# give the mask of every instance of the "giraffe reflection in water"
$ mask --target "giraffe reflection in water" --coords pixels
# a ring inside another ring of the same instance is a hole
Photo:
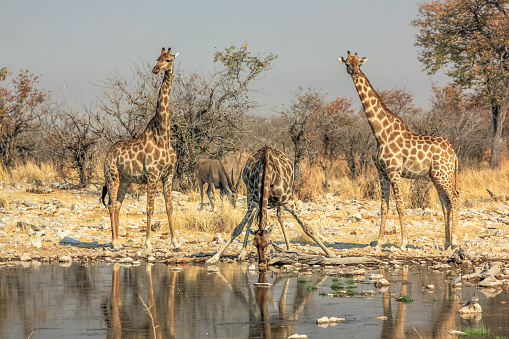
[[[112,270],[112,279],[111,296],[108,302],[108,308],[105,312],[106,321],[108,326],[107,338],[123,338],[127,334],[131,335],[138,332],[141,335],[146,334],[151,338],[175,338],[174,313],[174,297],[176,277],[176,273],[171,271],[168,272],[169,289],[167,306],[163,313],[166,314],[164,328],[160,325],[159,314],[162,310],[158,308],[154,294],[152,275],[152,265],[147,265],[145,269],[146,275],[146,289],[149,300],[145,300],[141,293],[143,287],[134,285],[126,289],[132,290],[129,294],[124,291],[124,296],[130,305],[123,305],[122,294],[120,287],[122,285],[126,285],[126,281],[137,278],[131,276],[132,270],[127,270],[122,280],[120,274],[120,264],[114,264]],[[134,294],[135,289],[138,294],[138,301],[142,304],[147,316],[141,316],[137,311],[141,307],[132,307],[136,302]],[[137,325],[142,318],[143,325]]]
[[[431,326],[428,324],[422,327],[414,326],[405,328],[407,312],[407,303],[403,302],[396,302],[397,306],[395,318],[393,316],[391,297],[391,293],[389,287],[384,287],[380,289],[383,295],[382,301],[383,303],[383,315],[388,318],[383,322],[381,338],[392,338],[396,339],[401,338],[416,337],[450,338],[449,330],[457,328],[457,323],[458,311],[462,305],[460,296],[456,294],[451,283],[447,281],[443,294],[443,302],[439,303],[440,307],[440,312],[433,312],[433,318],[431,322]],[[407,265],[402,267],[401,280],[401,286],[399,292],[399,296],[411,295],[408,289],[409,284],[408,273],[409,269]],[[412,312],[423,312],[423,314],[428,311],[422,307],[419,311],[412,308]],[[385,279],[388,273],[385,269],[381,269],[381,273]],[[427,275],[421,279],[429,279]],[[419,290],[417,293],[426,293]],[[422,286],[426,285],[423,280]]]
[[[218,276],[222,277],[223,282],[228,285],[234,295],[245,307],[249,314],[249,338],[286,338],[291,335],[295,334],[295,327],[300,315],[307,304],[315,297],[314,292],[306,289],[306,285],[297,283],[295,289],[290,285],[297,282],[294,274],[276,274],[272,284],[268,283],[267,274],[271,275],[270,270],[265,270],[259,271],[257,283],[253,285],[249,280],[248,271],[243,272],[243,284],[233,284],[225,278],[218,271]],[[313,284],[318,285],[322,284],[327,276],[323,275],[318,277]],[[294,290],[293,299],[289,302],[288,297],[289,291]],[[277,303],[277,311],[270,312],[270,308],[275,309]],[[278,302],[274,301],[277,295],[279,295]]]
[[[152,266],[147,264],[145,280],[135,274],[140,271],[127,268],[123,270],[119,264],[114,264],[112,271],[112,279],[111,294],[104,311],[108,329],[107,338],[122,338],[127,335],[132,336],[138,335],[153,338],[176,338],[175,321],[175,296],[177,272],[167,269],[167,280],[158,275],[158,280],[152,280]],[[297,283],[294,275],[276,276],[271,285],[268,281],[268,273],[264,271],[259,272],[258,283],[254,284],[250,280],[248,269],[244,269],[241,274],[236,274],[234,278],[230,277],[229,271],[224,274],[219,271],[212,275],[213,284],[228,289],[244,310],[238,310],[235,315],[231,314],[231,322],[239,321],[238,314],[247,312],[249,321],[248,338],[285,338],[295,333],[295,326],[301,313],[308,302],[314,298],[314,292],[306,290],[305,285]],[[190,295],[186,295],[183,290],[179,288],[179,298],[183,297],[191,304],[198,302]],[[180,307],[179,322],[186,318],[186,310]],[[161,303],[162,297],[156,293],[163,294],[168,293],[167,304]],[[321,276],[313,283],[320,284],[325,280],[327,276]],[[158,290],[154,293],[154,286],[166,286],[170,287]],[[294,291],[292,301],[288,300],[289,291]],[[161,322],[161,317],[165,317],[165,323]],[[274,300],[276,295],[279,295],[278,301]],[[201,317],[196,312],[194,318]],[[291,287],[296,283],[295,289]],[[222,284],[217,284],[218,279]],[[203,302],[207,302],[205,296]],[[142,315],[141,309],[145,310]],[[185,279],[183,273],[181,277]]]

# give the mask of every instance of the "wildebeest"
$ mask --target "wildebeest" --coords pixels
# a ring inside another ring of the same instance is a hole
[[[196,167],[196,176],[200,187],[201,203],[200,209],[203,210],[203,184],[208,183],[207,195],[214,211],[215,189],[219,188],[221,197],[226,194],[234,209],[236,205],[238,185],[240,181],[240,175],[236,185],[235,185],[233,177],[233,169],[232,172],[231,180],[219,158],[203,158],[198,160]]]

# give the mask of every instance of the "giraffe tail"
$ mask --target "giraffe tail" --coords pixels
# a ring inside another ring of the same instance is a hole
[[[264,230],[267,217],[267,210],[269,190],[270,185],[269,180],[270,176],[267,176],[267,172],[268,154],[269,149],[267,145],[262,159],[263,163],[262,168],[262,173],[261,185],[259,190],[260,194],[259,205],[259,230]]]
[[[106,195],[108,190],[106,185],[104,185],[102,189],[102,193],[101,200],[104,206],[106,207],[105,201],[104,199]]]

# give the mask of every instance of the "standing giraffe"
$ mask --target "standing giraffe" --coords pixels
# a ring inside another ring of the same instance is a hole
[[[303,223],[295,213],[295,203],[293,199],[293,189],[294,171],[293,164],[283,153],[268,147],[264,147],[251,155],[247,161],[243,171],[243,180],[247,188],[247,204],[248,208],[244,218],[234,230],[230,238],[216,254],[206,262],[211,265],[217,262],[222,254],[235,238],[239,236],[247,223],[247,229],[242,251],[239,255],[239,259],[244,259],[247,253],[246,248],[251,225],[255,215],[254,210],[258,210],[259,227],[255,234],[254,243],[258,250],[260,263],[264,262],[264,249],[268,242],[265,226],[267,215],[267,208],[276,208],[278,221],[281,226],[287,248],[289,250],[289,242],[282,222],[281,207],[291,213],[303,229],[306,234],[310,237],[321,247],[328,257],[334,257],[333,252],[322,243],[311,227]]]
[[[166,53],[164,47],[152,72],[156,74],[165,71],[158,99],[155,115],[149,122],[144,132],[135,139],[117,142],[108,152],[104,165],[105,185],[103,189],[101,198],[104,205],[104,197],[109,193],[108,206],[111,221],[112,237],[112,246],[114,250],[120,249],[119,236],[119,212],[127,190],[131,183],[142,184],[147,184],[147,215],[146,238],[145,244],[147,249],[152,249],[151,242],[151,224],[157,183],[160,179],[163,184],[163,190],[172,243],[175,248],[179,248],[174,232],[172,215],[173,209],[171,193],[172,182],[176,159],[176,155],[170,143],[169,98],[174,72],[174,60],[179,54],[171,55],[171,47]]]
[[[377,153],[372,157],[378,171],[381,188],[381,218],[380,231],[376,248],[380,248],[384,240],[386,218],[389,206],[390,186],[392,185],[400,221],[402,242],[401,249],[405,248],[408,242],[405,224],[405,214],[401,188],[401,178],[415,179],[429,175],[438,193],[442,206],[445,224],[445,249],[456,244],[456,231],[458,214],[459,194],[456,189],[456,180],[458,161],[456,154],[452,146],[446,138],[421,135],[410,130],[402,121],[387,108],[360,68],[367,60],[367,56],[359,60],[357,53],[353,56],[348,52],[347,58],[339,57],[339,61],[346,65],[347,71],[351,76],[377,143]]]

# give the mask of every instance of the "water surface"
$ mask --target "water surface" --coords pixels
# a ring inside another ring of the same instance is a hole
[[[311,270],[307,275],[298,275],[294,272],[270,272],[259,274],[258,270],[249,270],[247,263],[222,263],[216,267],[189,265],[180,269],[162,264],[133,266],[102,263],[74,263],[65,267],[58,264],[42,264],[34,262],[0,267],[0,338],[78,338],[82,337],[141,338],[159,337],[164,338],[286,338],[294,333],[305,334],[310,338],[448,338],[448,331],[469,327],[485,326],[491,330],[490,339],[496,335],[509,337],[509,294],[504,290],[483,294],[472,285],[464,284],[461,289],[453,289],[447,280],[452,273],[432,272],[421,266],[389,271],[373,269],[356,281],[328,276],[320,270]],[[481,316],[465,319],[456,314],[462,303],[475,292],[480,296],[480,303],[484,311]],[[387,290],[377,290],[369,280],[370,273],[383,273],[392,284]],[[344,322],[335,325],[317,326],[316,320],[324,316],[345,318]],[[339,291],[331,287],[334,283],[341,284],[351,297],[328,297],[327,294]],[[415,301],[408,303],[397,302],[394,298],[401,295],[411,295]],[[431,284],[435,285],[434,292],[422,291],[422,287]],[[270,283],[269,287],[257,285],[258,281]],[[361,291],[373,291],[363,297]]]

